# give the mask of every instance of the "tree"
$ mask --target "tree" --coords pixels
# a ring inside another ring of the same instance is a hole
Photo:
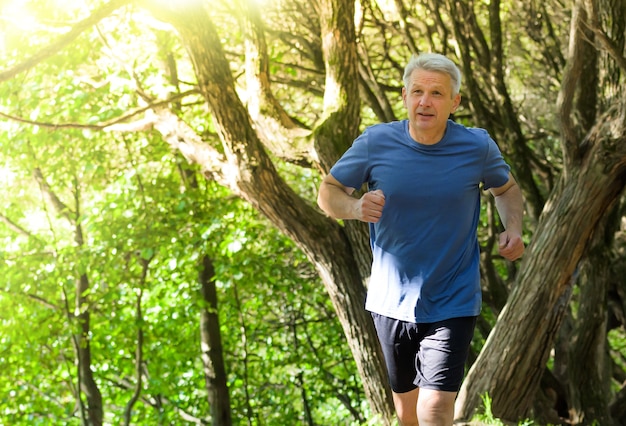
[[[624,189],[624,106],[621,101],[624,65],[623,20],[606,12],[623,6],[600,1],[576,2],[571,11],[571,32],[567,37],[568,12],[560,4],[529,2],[423,1],[409,4],[336,0],[316,2],[286,1],[261,9],[253,3],[215,4],[192,0],[174,6],[159,0],[144,0],[132,5],[120,0],[104,3],[52,42],[36,38],[29,50],[11,53],[0,79],[9,94],[29,69],[46,70],[82,37],[97,37],[113,58],[124,57],[126,37],[110,27],[119,21],[146,46],[156,47],[158,61],[130,65],[127,60],[95,77],[107,83],[106,74],[122,75],[135,88],[133,96],[106,83],[93,92],[103,91],[110,101],[106,114],[89,121],[81,115],[38,118],[36,102],[21,101],[5,118],[56,131],[79,129],[115,138],[140,137],[152,131],[202,170],[203,175],[241,197],[298,245],[314,266],[329,295],[353,355],[372,414],[389,425],[393,416],[384,368],[371,320],[363,308],[370,258],[366,228],[357,222],[338,223],[322,215],[314,205],[314,191],[289,183],[291,170],[308,176],[313,187],[366,124],[401,117],[401,70],[410,54],[429,49],[456,56],[464,71],[464,107],[454,119],[487,128],[499,143],[526,195],[530,246],[520,267],[505,263],[492,253],[499,223],[487,200],[481,237],[486,313],[479,329],[486,342],[471,368],[458,401],[458,416],[469,418],[480,405],[480,396],[488,392],[496,415],[513,421],[533,413],[546,419],[553,408],[545,395],[565,403],[560,415],[574,419],[609,418],[610,407],[580,402],[598,400],[596,389],[608,389],[606,372],[584,378],[595,398],[584,398],[572,392],[572,378],[562,374],[564,363],[575,364],[589,356],[582,346],[556,357],[553,372],[546,367],[553,346],[569,336],[593,336],[585,321],[565,321],[572,329],[561,327],[568,314],[594,312],[608,299],[615,308],[599,314],[593,329],[602,334],[623,324],[623,287],[615,279],[619,266],[603,279],[597,299],[589,298],[599,277],[580,281],[578,271],[600,251],[602,259],[620,249],[613,212],[621,218],[624,212],[616,207]],[[588,250],[595,232],[605,229],[607,250]],[[79,68],[98,62],[98,54],[83,51]],[[593,340],[601,359],[606,339]],[[500,313],[493,331],[487,316]],[[147,12],[176,31],[157,25]],[[304,385],[302,401],[308,401]]]
[[[578,1],[573,11],[570,48],[561,92],[560,115],[564,156],[564,169],[558,184],[547,201],[519,275],[516,286],[509,298],[482,352],[469,373],[458,402],[458,415],[468,418],[478,403],[477,396],[487,391],[493,398],[494,414],[500,417],[517,420],[529,414],[554,340],[565,315],[579,272],[579,265],[588,248],[594,232],[619,200],[624,188],[626,153],[623,142],[625,137],[624,106],[619,95],[608,105],[603,98],[620,92],[618,80],[608,74],[604,75],[604,83],[593,85],[601,75],[600,60],[623,62],[623,50],[616,50],[612,42],[605,39],[599,45],[612,48],[604,51],[592,43],[595,37],[606,37],[607,31],[602,27],[599,12],[603,8],[600,2],[583,3]],[[594,413],[588,409],[588,413],[606,421],[606,412]],[[616,33],[623,33],[623,22],[611,21],[620,28]],[[515,327],[520,321],[524,317],[524,330]],[[597,87],[597,91],[588,96],[589,87]]]

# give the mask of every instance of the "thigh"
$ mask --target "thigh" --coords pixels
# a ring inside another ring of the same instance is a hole
[[[372,316],[383,353],[387,369],[390,385],[393,392],[401,394],[414,390],[417,387],[415,383],[416,375],[416,359],[419,346],[419,339],[417,331],[418,325],[372,313]]]
[[[426,334],[422,340],[416,362],[416,373],[415,385],[422,388],[448,392],[458,392],[465,373],[465,365],[476,322],[476,317],[463,317],[450,319],[431,324],[430,330]]]

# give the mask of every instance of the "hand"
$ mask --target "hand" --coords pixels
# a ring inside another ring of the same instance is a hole
[[[356,204],[356,219],[366,222],[374,223],[378,222],[381,216],[385,202],[385,197],[381,189],[365,193]]]
[[[507,231],[505,231],[500,234],[499,239],[499,252],[506,260],[513,261],[520,258],[523,254],[525,249],[524,243],[522,239],[520,234]]]

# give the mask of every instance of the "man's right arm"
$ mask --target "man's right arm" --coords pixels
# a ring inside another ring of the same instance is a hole
[[[353,197],[354,188],[344,186],[339,181],[329,174],[323,180],[320,186],[317,202],[320,208],[330,216],[336,219],[355,219],[367,222],[376,223],[380,219],[385,202],[384,193],[380,190],[378,190],[366,193],[359,199]]]

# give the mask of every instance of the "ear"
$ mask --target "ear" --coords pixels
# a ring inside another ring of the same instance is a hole
[[[456,95],[455,96],[453,100],[452,112],[455,112],[459,106],[461,101],[461,97],[460,93]]]
[[[407,107],[406,98],[407,94],[406,89],[405,87],[402,87],[402,96],[403,104],[405,108]]]

